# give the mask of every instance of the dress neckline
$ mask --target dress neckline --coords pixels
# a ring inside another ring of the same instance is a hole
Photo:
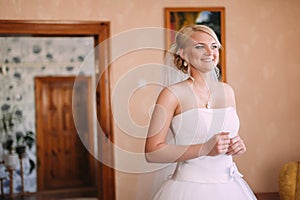
[[[217,108],[212,108],[208,109],[206,108],[202,108],[196,107],[198,108],[192,108],[184,111],[174,116],[173,115],[173,119],[174,119],[180,116],[195,110],[206,112],[211,113],[213,111],[217,111],[215,112],[226,110],[231,110],[235,111],[234,107],[230,106],[231,107]]]

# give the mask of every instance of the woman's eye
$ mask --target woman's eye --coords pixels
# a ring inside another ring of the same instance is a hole
[[[213,45],[212,44],[211,49],[218,49],[218,45]]]
[[[204,45],[196,45],[195,48],[198,49],[204,49]]]

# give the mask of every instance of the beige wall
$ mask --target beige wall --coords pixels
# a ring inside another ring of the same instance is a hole
[[[278,191],[277,184],[278,173],[281,166],[286,162],[294,160],[300,160],[300,103],[299,82],[300,68],[298,63],[300,40],[300,13],[298,9],[300,5],[300,1],[296,0],[225,0],[219,1],[205,0],[201,1],[187,0],[145,0],[88,0],[82,1],[64,0],[41,1],[33,0],[0,0],[0,19],[90,20],[111,21],[111,35],[134,28],[141,28],[146,26],[163,27],[164,23],[163,7],[191,7],[224,6],[226,10],[226,49],[227,81],[236,91],[237,107],[241,122],[240,134],[247,144],[248,150],[245,155],[236,158],[240,171],[244,174],[246,179],[255,192],[271,192]],[[138,65],[153,62],[157,62],[161,59],[160,54],[149,54],[148,51],[129,55],[117,61],[113,66],[113,85],[127,72]],[[151,177],[118,172],[116,176],[117,184],[117,199],[135,199],[136,193],[136,186],[141,183],[137,180],[142,180],[145,185],[150,184]],[[116,143],[123,148],[132,151],[140,151],[143,147],[143,141],[132,140],[115,126]],[[139,112],[140,104],[131,103],[130,107],[133,118],[137,120],[137,124],[146,125],[149,119],[147,108]],[[145,96],[152,93],[141,91],[134,98],[140,102],[144,102]],[[150,107],[151,97],[144,105]],[[120,155],[116,155],[117,162],[121,161]],[[149,195],[146,191],[143,199],[147,199]]]

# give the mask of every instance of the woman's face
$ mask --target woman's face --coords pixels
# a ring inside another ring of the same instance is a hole
[[[200,71],[204,73],[211,71],[217,64],[219,60],[219,47],[217,43],[213,37],[206,33],[202,31],[196,31],[190,35],[191,41],[192,39],[191,45],[190,45],[183,50],[183,56],[185,60],[191,64],[191,66]]]

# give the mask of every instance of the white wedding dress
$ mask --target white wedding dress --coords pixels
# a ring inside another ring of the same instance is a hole
[[[237,168],[231,156],[223,154],[218,156],[205,156],[178,163],[175,171],[168,180],[165,181],[154,197],[155,200],[253,200],[257,199],[246,182],[245,182]],[[210,139],[215,133],[224,132],[230,132],[230,137],[237,136],[239,127],[239,121],[235,108],[229,107],[227,108],[216,109],[194,108],[186,111],[174,117],[170,127],[174,134],[177,145],[188,145],[192,144],[203,143]]]

